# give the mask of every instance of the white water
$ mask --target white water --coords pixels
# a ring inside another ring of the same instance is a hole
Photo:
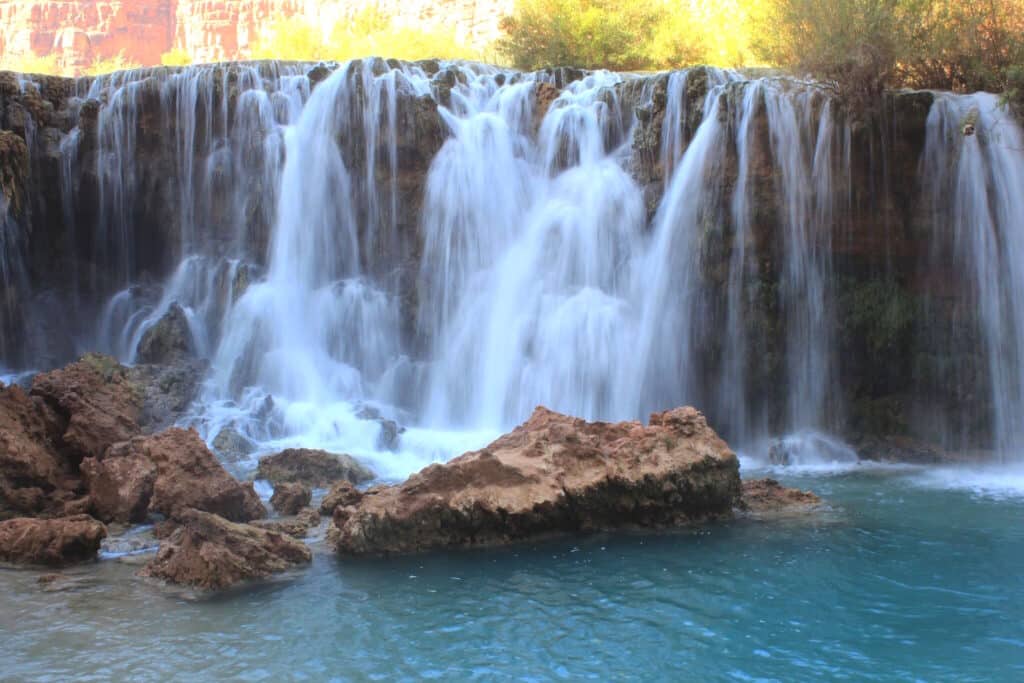
[[[430,166],[417,225],[423,252],[414,254],[400,224],[399,98],[436,95],[436,84],[418,67],[369,62],[341,67],[314,89],[298,67],[289,73],[265,66],[228,71],[204,67],[159,76],[142,71],[95,81],[87,95],[101,99],[99,172],[106,241],[97,242],[97,260],[123,270],[123,290],[111,297],[101,316],[96,344],[131,363],[141,337],[175,302],[185,309],[199,354],[211,360],[210,378],[189,419],[210,441],[229,424],[260,444],[257,454],[291,444],[354,453],[390,479],[479,445],[519,422],[538,404],[591,419],[633,419],[684,402],[707,407],[736,444],[755,443],[776,422],[814,465],[849,464],[850,449],[826,435],[844,413],[836,369],[831,234],[850,194],[850,131],[815,87],[775,79],[746,81],[735,73],[709,70],[702,122],[690,139],[686,71],[667,77],[667,104],[659,152],[666,188],[652,221],[630,172],[633,114],[621,97],[622,76],[600,71],[568,86],[541,119],[533,110],[537,78],[480,66],[456,65],[450,105],[440,109],[448,138]],[[1007,294],[1024,285],[1020,253],[1022,202],[1020,131],[979,97],[940,97],[933,110],[926,159],[937,202],[951,202],[957,249],[977,285],[993,379],[999,444],[1006,449],[1022,442],[1022,302]],[[160,111],[179,122],[171,139],[178,177],[177,270],[160,286],[130,282],[139,236],[128,201],[143,189],[132,132],[151,88],[159,88]],[[756,386],[758,333],[748,328],[751,291],[763,279],[775,281],[784,341],[785,406],[764,405]],[[762,265],[753,253],[755,192],[767,172],[775,187],[780,261]],[[985,104],[977,138],[949,141],[952,121],[978,102]],[[406,426],[395,452],[381,449],[379,425],[366,411]],[[416,257],[415,308],[404,301],[399,269]],[[732,250],[720,280],[707,271],[721,245]],[[261,229],[269,229],[266,254],[253,253]],[[216,92],[238,90],[232,107]]]

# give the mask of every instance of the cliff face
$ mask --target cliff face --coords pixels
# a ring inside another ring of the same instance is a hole
[[[319,0],[6,0],[0,2],[0,55],[12,57],[57,55],[61,68],[74,73],[96,60],[124,55],[127,60],[146,66],[159,65],[161,55],[173,48],[184,49],[195,63],[247,58],[262,32],[279,19],[302,15],[325,27],[354,14],[369,4],[369,0],[345,0],[338,2]],[[497,37],[500,18],[511,10],[512,0],[413,0],[409,2],[386,0],[377,4],[399,22],[415,25],[453,27],[459,40],[482,47]]]

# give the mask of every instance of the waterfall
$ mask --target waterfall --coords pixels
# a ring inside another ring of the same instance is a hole
[[[68,114],[73,124],[54,146],[61,245],[67,250],[66,320],[91,322],[72,331],[79,350],[98,349],[134,364],[141,339],[176,305],[183,309],[197,356],[210,361],[209,376],[187,420],[210,441],[228,425],[267,448],[303,444],[348,451],[397,476],[428,461],[450,456],[522,421],[539,404],[590,419],[636,419],[680,403],[700,406],[729,439],[742,446],[781,435],[794,453],[837,441],[855,411],[840,380],[844,366],[841,308],[848,281],[869,277],[843,237],[871,221],[852,200],[864,135],[815,84],[705,68],[649,76],[561,71],[522,73],[469,63],[402,63],[370,58],[341,65],[257,64],[139,70],[76,82]],[[1024,312],[1019,299],[1024,135],[990,95],[939,95],[923,127],[918,188],[906,189],[934,246],[913,268],[962,272],[971,305],[957,300],[956,321],[973,310],[976,330],[920,318],[918,350],[969,349],[977,333],[990,400],[976,410],[990,417],[993,446],[1009,453],[1024,435]],[[3,205],[0,262],[5,292],[29,291],[30,232],[14,222]],[[5,303],[0,352],[4,365],[20,365],[10,346],[24,347],[23,301]],[[406,428],[393,453],[381,450],[381,420],[394,420]],[[924,277],[911,285],[930,296],[935,287]],[[976,120],[976,135],[963,135],[962,121]],[[45,147],[29,125],[35,155]],[[648,158],[656,173],[634,172]],[[955,382],[972,386],[968,369]]]
[[[1005,457],[1024,448],[1024,299],[1018,294],[1024,291],[1024,131],[1005,111],[996,96],[981,93],[968,96],[939,95],[929,115],[922,178],[938,233],[945,233],[951,244],[953,266],[965,274],[985,351],[992,417],[992,446]]]

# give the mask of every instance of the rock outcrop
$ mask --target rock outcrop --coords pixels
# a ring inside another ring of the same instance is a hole
[[[123,458],[148,461],[155,467],[156,473],[148,509],[169,517],[175,517],[181,510],[191,508],[216,514],[233,521],[243,522],[266,517],[266,511],[251,483],[243,484],[234,479],[222,466],[193,429],[171,428],[157,435],[137,437],[112,447],[102,459],[102,466],[114,467],[106,462]]]
[[[180,305],[174,303],[157,323],[146,331],[139,342],[137,350],[137,360],[142,363],[165,365],[181,361],[188,358],[194,354],[194,341],[187,317]]]
[[[88,458],[81,463],[81,472],[89,494],[91,510],[98,518],[108,522],[139,523],[146,520],[158,475],[158,468],[149,458],[137,456],[117,456],[118,447],[114,447],[115,454],[102,459]]]
[[[321,502],[320,509],[320,513],[326,516],[332,516],[338,507],[346,507],[356,505],[362,499],[363,495],[352,483],[346,480],[342,480],[334,484],[328,493]]]
[[[50,519],[18,518],[0,522],[0,560],[12,563],[57,566],[94,559],[107,532],[105,526],[88,515]]]
[[[708,425],[702,413],[690,407],[652,415],[649,427],[638,422],[590,423],[539,407],[527,422],[481,450],[465,454],[445,464],[432,465],[398,486],[370,489],[351,513],[342,514],[335,544],[342,554],[376,554],[403,553],[452,547],[500,544],[557,532],[572,532],[625,527],[663,527],[729,515],[740,497],[739,459]]]
[[[213,514],[191,509],[183,509],[175,519],[179,526],[162,542],[156,557],[139,573],[144,576],[160,579],[170,583],[208,590],[224,589],[243,581],[263,578],[311,562],[311,551],[301,542],[284,534],[250,525],[233,523]]]
[[[41,400],[30,397],[18,386],[0,388],[0,518],[38,513],[53,507],[60,492],[75,488],[72,468],[56,449],[62,433],[54,418],[50,416]]]
[[[368,481],[375,477],[374,473],[349,455],[330,453],[322,450],[295,448],[262,458],[259,462],[257,476],[276,485],[282,483],[300,483],[313,488],[326,488],[339,481],[343,480],[356,484]]]

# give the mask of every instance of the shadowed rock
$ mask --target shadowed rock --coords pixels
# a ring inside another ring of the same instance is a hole
[[[88,515],[46,519],[21,518],[0,522],[0,560],[22,564],[57,566],[94,559],[107,532],[105,526]]]
[[[174,303],[157,323],[145,332],[137,347],[137,360],[142,363],[167,365],[188,358],[194,354],[194,339],[185,313],[179,304]]]
[[[259,463],[257,477],[269,481],[274,484],[285,483],[300,483],[313,488],[326,488],[338,481],[343,480],[356,484],[371,480],[376,475],[349,455],[330,453],[322,450],[300,449],[287,449],[277,454],[263,458]]]
[[[263,529],[253,525],[233,523],[213,514],[186,508],[176,517],[177,527],[162,543],[156,557],[141,571],[140,575],[160,579],[171,583],[209,590],[223,589],[245,580],[261,579],[311,561],[311,551],[301,542],[279,532]]]
[[[638,422],[591,423],[538,407],[527,422],[480,451],[468,453],[445,464],[431,465],[399,486],[372,488],[353,509],[335,508],[337,551],[346,554],[402,553],[449,547],[500,544],[556,532],[574,532],[625,527],[663,527],[729,515],[740,496],[739,464],[735,455],[695,408],[681,408],[653,415],[647,428]]]
[[[275,486],[273,495],[270,500],[271,505],[282,515],[294,515],[309,504],[311,500],[311,492],[309,488],[301,484],[293,483],[282,483]]]

